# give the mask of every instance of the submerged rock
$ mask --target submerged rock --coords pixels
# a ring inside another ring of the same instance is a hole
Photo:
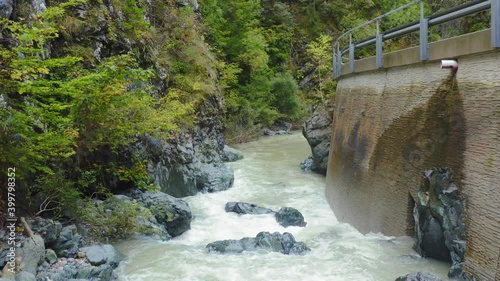
[[[430,273],[422,272],[414,272],[416,273],[411,273],[404,276],[399,277],[394,281],[443,281],[440,278]]]
[[[275,215],[276,220],[279,224],[285,227],[292,226],[298,226],[303,227],[307,224],[304,220],[303,216],[297,209],[289,207],[282,207]]]
[[[273,210],[255,205],[255,204],[240,202],[228,202],[225,207],[225,211],[228,212],[233,212],[239,214],[264,214],[275,213]]]
[[[425,171],[423,183],[420,188],[416,201],[416,205],[414,209],[415,229],[416,241],[413,248],[423,256],[452,262],[452,267],[449,273],[449,277],[458,277],[462,275],[464,258],[466,248],[464,211],[465,203],[460,194],[458,187],[452,183],[452,170],[448,168],[435,168]]]
[[[234,162],[243,159],[244,157],[241,151],[238,150],[233,148],[226,145],[224,147],[222,159],[225,162]]]
[[[314,159],[312,155],[309,156],[309,157],[301,162],[300,165],[301,170],[306,171],[316,171],[317,169],[316,165],[315,164]]]
[[[161,192],[143,192],[136,190],[131,193],[132,197],[137,200],[138,203],[151,210],[151,212],[157,221],[159,223],[164,225],[168,234],[174,237],[180,235],[191,228],[190,227],[192,216],[191,210],[189,206],[185,201]]]
[[[318,173],[325,175],[327,170],[329,152],[330,150],[331,130],[332,122],[332,110],[327,106],[322,106],[315,109],[310,118],[302,125],[302,134],[307,140],[311,148],[312,154],[312,159],[314,164],[310,163],[310,160],[306,159],[300,167],[304,169],[309,169]]]
[[[259,232],[255,238],[247,237],[237,240],[224,240],[211,243],[206,246],[208,252],[231,253],[240,253],[244,251],[251,251],[264,250],[270,252],[278,252],[287,255],[302,255],[311,250],[302,242],[296,242],[292,234],[286,233],[281,234],[277,232],[271,234],[270,232]]]

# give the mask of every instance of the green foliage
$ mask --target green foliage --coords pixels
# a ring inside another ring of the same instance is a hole
[[[315,66],[315,71],[318,87],[315,94],[314,92],[309,98],[313,100],[319,100],[324,103],[326,102],[325,91],[325,84],[331,83],[331,75],[329,75],[332,71],[332,53],[333,51],[330,43],[332,40],[330,36],[323,34],[321,34],[318,39],[310,43],[307,49],[307,53],[310,57]]]
[[[119,155],[124,147],[137,140],[138,136],[147,133],[159,139],[167,139],[170,133],[179,129],[178,124],[192,112],[192,105],[175,93],[153,97],[150,93],[150,80],[155,78],[153,70],[141,68],[133,54],[123,54],[106,58],[92,68],[85,67],[82,58],[77,56],[49,57],[49,44],[59,36],[59,21],[67,16],[65,11],[84,1],[73,0],[48,9],[27,22],[16,22],[5,19],[0,20],[1,29],[10,36],[15,43],[11,49],[0,47],[0,80],[1,98],[0,123],[1,169],[4,173],[7,167],[15,166],[21,179],[39,178],[29,192],[44,194],[51,202],[47,207],[57,205],[56,211],[66,207],[76,198],[83,194],[89,195],[99,190],[106,190],[105,175],[114,174],[118,179],[147,188],[149,183],[145,163],[133,157],[124,163],[118,156],[104,160],[96,156],[105,151],[111,155]],[[140,11],[133,8],[128,16],[138,18]],[[126,9],[130,5],[135,5],[133,1],[126,1],[121,8]]]
[[[244,135],[253,136],[258,127],[272,125],[278,118],[283,117],[290,119],[296,119],[300,114],[300,100],[297,96],[298,90],[292,86],[297,84],[291,75],[285,75],[289,70],[292,48],[293,26],[293,18],[290,5],[279,1],[266,1],[244,0],[233,1],[225,0],[202,0],[200,4],[206,29],[206,38],[220,59],[219,68],[221,75],[220,84],[224,90],[226,101],[226,122],[227,128],[226,137],[230,142],[248,139]],[[281,85],[289,88],[280,90]]]
[[[271,81],[271,92],[273,97],[272,106],[283,116],[290,117],[294,119],[298,119],[302,113],[301,108],[301,103],[297,95],[298,91],[298,87],[297,83],[293,78],[291,74],[287,73],[278,73]]]
[[[67,210],[71,210],[74,212],[78,212],[82,210],[78,206],[83,202],[81,196],[82,195],[78,189],[74,187],[74,183],[66,177],[63,171],[57,171],[52,174],[42,174],[35,182],[35,184],[31,190],[31,193],[39,193],[42,200],[39,204],[36,216],[46,212],[52,213],[52,217],[58,218],[62,216],[63,211]]]

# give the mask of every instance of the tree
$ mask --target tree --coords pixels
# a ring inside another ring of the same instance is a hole
[[[319,95],[322,102],[325,102],[324,92],[323,86],[328,79],[327,77],[327,73],[331,73],[332,69],[332,49],[331,44],[332,40],[331,37],[323,33],[318,39],[310,43],[307,49],[308,54],[315,65],[315,71],[317,74],[317,79],[318,87],[317,92]]]

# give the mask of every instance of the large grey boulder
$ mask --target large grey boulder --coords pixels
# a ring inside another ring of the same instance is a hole
[[[287,255],[302,255],[311,250],[302,242],[296,242],[292,234],[286,233],[281,234],[277,232],[273,233],[265,232],[259,232],[255,238],[247,237],[237,240],[223,240],[214,242],[207,245],[208,252],[230,253],[235,254],[245,251],[252,251],[263,250],[269,252],[278,252]]]
[[[272,210],[267,208],[261,207],[251,203],[237,202],[227,202],[225,206],[225,211],[228,212],[233,212],[239,214],[265,214],[276,213]]]
[[[394,281],[443,281],[440,278],[430,273],[422,272],[414,272],[416,273],[411,273],[404,276],[399,277]]]
[[[314,110],[311,117],[302,125],[302,133],[308,142],[311,148],[313,164],[309,161],[305,160],[301,166],[305,170],[307,169],[326,175],[331,138],[332,114],[332,110],[327,106],[320,106]]]
[[[140,204],[149,209],[157,221],[159,223],[164,225],[168,234],[174,237],[180,235],[191,228],[190,227],[192,216],[191,210],[188,204],[182,200],[161,192],[143,192],[136,190],[130,194]]]
[[[282,207],[275,215],[276,220],[279,224],[285,227],[292,226],[298,226],[303,227],[307,224],[304,220],[303,216],[297,209],[289,207]]]
[[[224,148],[223,152],[222,159],[224,162],[234,162],[243,159],[244,157],[241,151],[238,150],[229,146],[225,145]]]
[[[137,212],[134,221],[138,227],[135,231],[140,234],[148,235],[160,240],[168,240],[172,237],[167,231],[165,225],[158,222],[156,218],[148,208],[138,203],[130,197],[125,195],[115,195],[99,203],[100,202],[96,201],[102,211],[111,216],[121,216],[125,205],[125,209],[132,205]],[[137,194],[142,194],[139,190]],[[115,234],[118,236],[121,234]]]
[[[466,250],[465,231],[465,223],[464,214],[465,202],[461,195],[458,187],[452,183],[452,170],[449,168],[434,168],[426,171],[425,170],[423,182],[417,195],[415,208],[413,213],[415,221],[415,234],[416,238],[414,249],[423,256],[445,261],[452,262],[452,267],[448,275],[453,278],[461,276],[463,272],[464,255]]]
[[[196,179],[196,183],[198,190],[205,192],[216,192],[226,190],[232,186],[234,182],[234,174],[232,170],[221,163],[213,163],[211,164],[204,164],[200,165],[200,172]]]
[[[119,264],[125,257],[120,251],[113,246],[108,244],[102,245],[95,245],[87,247],[80,248],[80,251],[85,253],[86,256],[91,265],[95,266],[99,266],[103,264],[109,264],[112,268],[116,268]]]
[[[16,251],[17,255],[18,256],[22,257],[21,262],[19,266],[19,271],[24,271],[32,274],[36,274],[38,266],[44,261],[45,255],[45,245],[43,239],[40,235],[35,234],[31,237],[25,239],[22,243],[21,248]]]

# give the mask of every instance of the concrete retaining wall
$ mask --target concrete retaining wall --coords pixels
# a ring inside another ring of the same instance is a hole
[[[451,70],[442,70],[438,60],[342,76],[339,80],[335,104],[334,122],[326,191],[328,200],[338,219],[353,225],[362,232],[378,232],[396,236],[413,234],[413,221],[411,213],[414,204],[413,199],[420,185],[422,172],[426,169],[437,166],[448,166],[454,170],[454,182],[459,186],[467,201],[466,219],[467,227],[467,248],[465,269],[480,280],[500,280],[500,50],[471,55],[459,56],[459,71],[454,75]]]

